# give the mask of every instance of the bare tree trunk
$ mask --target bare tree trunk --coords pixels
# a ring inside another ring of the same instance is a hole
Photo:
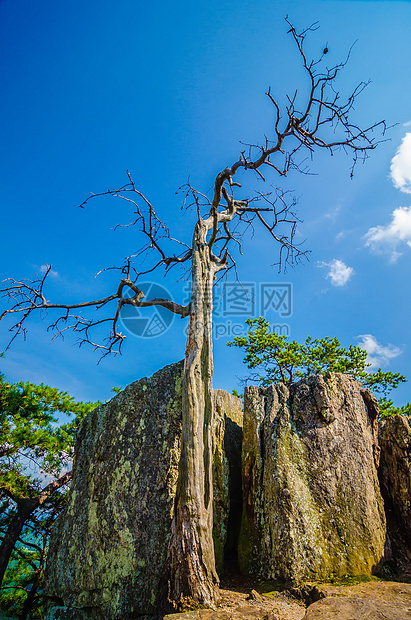
[[[213,526],[213,491],[212,468],[214,410],[212,386],[213,365],[212,356],[212,299],[213,281],[217,267],[210,257],[210,250],[206,242],[207,228],[201,220],[196,227],[193,244],[192,296],[184,371],[182,405],[182,436],[180,468],[169,552],[169,562],[170,572],[168,588],[168,600],[179,606],[214,605],[218,598],[218,578],[215,567],[214,547],[212,534]]]

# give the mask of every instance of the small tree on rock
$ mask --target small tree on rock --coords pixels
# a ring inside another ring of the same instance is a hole
[[[235,265],[232,248],[239,245],[243,234],[256,224],[273,239],[279,250],[279,267],[294,264],[306,255],[295,242],[295,232],[298,219],[295,213],[295,201],[282,189],[269,184],[273,175],[282,178],[292,170],[306,171],[302,163],[317,151],[326,150],[331,154],[340,149],[352,154],[354,166],[358,159],[364,159],[377,143],[373,135],[375,128],[385,129],[384,121],[362,128],[352,123],[350,117],[356,97],[367,84],[360,83],[345,101],[341,101],[335,82],[346,62],[328,68],[324,51],[317,61],[307,59],[304,46],[306,36],[315,26],[299,33],[287,19],[289,31],[296,45],[306,76],[304,92],[295,91],[282,110],[270,89],[266,94],[273,106],[273,125],[270,134],[262,143],[246,147],[233,164],[223,168],[215,178],[211,195],[196,189],[189,183],[184,186],[183,217],[188,220],[190,207],[194,211],[191,238],[186,242],[176,240],[165,223],[160,220],[151,201],[138,190],[129,172],[127,183],[121,187],[90,196],[80,206],[99,196],[110,195],[126,201],[134,211],[134,219],[129,225],[135,226],[144,239],[144,244],[126,257],[122,265],[115,267],[120,277],[112,292],[101,299],[87,300],[74,304],[48,301],[45,290],[51,266],[41,278],[31,281],[10,279],[3,290],[11,303],[0,318],[17,315],[13,337],[26,331],[26,321],[36,311],[60,311],[50,327],[58,333],[71,328],[80,335],[81,343],[88,343],[104,355],[120,351],[126,337],[119,329],[119,318],[123,307],[129,305],[139,308],[161,306],[189,321],[183,382],[181,458],[174,515],[168,553],[168,599],[176,605],[189,604],[213,605],[218,598],[218,579],[215,567],[212,533],[212,428],[214,421],[212,390],[213,361],[212,356],[212,291],[215,280]],[[173,267],[188,266],[191,273],[192,290],[190,303],[182,306],[169,299],[144,299],[138,279],[159,269],[167,274]],[[267,189],[247,195],[236,180],[240,172],[258,177]],[[98,341],[94,335],[105,324],[111,329],[105,342]],[[87,310],[98,308],[100,314],[87,315]],[[106,310],[111,304],[114,310],[111,314]]]
[[[372,373],[367,370],[371,365],[367,361],[367,352],[358,346],[350,345],[348,349],[344,348],[336,337],[327,337],[316,339],[308,336],[303,344],[271,331],[268,320],[261,318],[245,320],[250,329],[245,336],[237,336],[227,345],[242,348],[246,353],[243,361],[252,372],[247,380],[266,386],[275,383],[283,383],[289,387],[295,382],[311,375],[333,372],[348,374],[353,377],[376,394],[379,398],[381,417],[386,417],[395,413],[409,415],[410,404],[400,408],[393,407],[392,401],[387,400],[387,395],[401,383],[408,381],[404,375],[380,369]]]

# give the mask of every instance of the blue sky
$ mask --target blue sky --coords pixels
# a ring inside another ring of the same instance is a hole
[[[411,337],[409,327],[411,232],[411,84],[409,80],[411,1],[274,1],[140,2],[132,0],[72,2],[0,0],[1,116],[1,277],[29,278],[50,263],[55,273],[46,292],[49,300],[85,300],[111,293],[117,278],[111,272],[94,279],[99,269],[118,263],[138,245],[134,230],[112,230],[116,224],[131,219],[124,205],[113,200],[91,201],[84,211],[76,206],[90,193],[121,185],[129,168],[139,189],[150,198],[176,235],[188,241],[194,220],[180,211],[181,197],[174,192],[190,177],[192,184],[206,193],[220,169],[236,161],[242,142],[257,142],[272,128],[273,110],[264,94],[269,85],[279,99],[306,86],[297,53],[283,19],[286,13],[298,29],[318,20],[320,28],[308,41],[308,50],[316,57],[327,43],[330,63],[342,60],[355,40],[351,58],[340,79],[341,91],[347,92],[363,79],[372,81],[356,103],[354,119],[365,126],[382,119],[395,126],[387,133],[390,140],[380,145],[350,180],[350,157],[320,155],[310,164],[315,176],[290,175],[285,185],[299,197],[299,237],[311,252],[309,262],[279,275],[273,266],[278,250],[262,232],[245,241],[244,256],[238,263],[240,280],[259,289],[260,283],[292,284],[292,316],[282,317],[272,309],[266,313],[271,323],[287,325],[292,338],[337,336],[344,345],[363,343],[383,369],[402,372],[411,378]],[[16,341],[2,362],[2,369],[11,381],[26,380],[48,383],[85,400],[107,399],[113,386],[123,386],[184,356],[184,323],[176,318],[161,337],[144,339],[129,334],[122,356],[99,361],[94,351],[76,347],[74,337],[52,342],[44,321],[32,320],[26,341]],[[215,386],[232,390],[245,373],[240,350],[225,347],[233,326],[242,326],[245,316],[235,315],[227,305],[216,309]],[[178,302],[184,300],[184,283],[158,279],[157,284],[164,285]],[[7,345],[9,321],[0,323],[0,351]],[[408,384],[397,391],[397,404],[410,400]]]

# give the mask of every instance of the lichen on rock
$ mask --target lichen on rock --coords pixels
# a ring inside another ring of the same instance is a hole
[[[182,364],[166,367],[151,377],[133,383],[110,401],[91,412],[84,420],[79,430],[73,472],[73,481],[67,508],[58,520],[52,534],[47,565],[46,594],[63,601],[65,606],[78,610],[89,609],[87,617],[116,618],[130,618],[142,615],[155,606],[158,594],[158,572],[166,561],[166,540],[170,527],[178,469],[181,428],[181,382]],[[70,618],[73,612],[67,611],[65,617]],[[54,617],[50,611],[48,617]]]
[[[148,617],[156,612],[166,570],[168,541],[170,534],[180,457],[182,381],[183,362],[164,367],[154,375],[131,384],[110,401],[94,410],[83,420],[78,433],[73,471],[73,478],[68,505],[58,519],[52,533],[47,563],[45,594],[47,598],[45,620],[120,620]],[[216,484],[215,491],[219,528],[214,537],[221,564],[226,540],[230,499],[228,494],[229,464],[224,451],[225,419],[232,418],[241,424],[242,402],[222,391],[216,391],[217,412],[215,424],[214,465]]]
[[[239,549],[240,566],[243,572],[266,578],[296,583],[346,575],[369,575],[380,564],[383,554],[385,535],[385,516],[377,478],[376,461],[378,453],[376,417],[358,383],[350,377],[338,373],[324,376],[313,376],[292,386],[290,390],[282,384],[261,388],[251,386],[246,389],[243,436],[243,513]]]

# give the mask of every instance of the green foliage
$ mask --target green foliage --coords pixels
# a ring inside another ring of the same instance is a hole
[[[407,403],[407,404],[400,407],[393,406],[393,401],[383,398],[379,399],[380,417],[381,419],[385,419],[392,415],[398,415],[411,416],[411,403]]]
[[[43,569],[47,546],[42,538],[34,536],[32,528],[26,527],[23,532],[20,541],[15,547],[4,578],[4,586],[0,591],[0,607],[7,618],[20,618],[28,594],[36,580],[36,591],[30,611],[30,618],[34,619],[41,618],[42,604]]]
[[[42,618],[44,572],[49,536],[55,520],[59,514],[67,499],[67,492],[54,497],[45,509],[38,511],[28,518],[13,550],[0,591],[0,608],[9,620],[26,618],[26,613],[29,613],[29,619]],[[11,511],[0,513],[0,531],[5,531],[13,515]],[[29,607],[26,601],[29,597]]]
[[[39,469],[44,473],[57,476],[72,454],[75,430],[82,419],[97,404],[77,402],[66,393],[42,384],[38,385],[26,382],[10,384],[0,375],[0,488],[18,496],[33,497],[38,493],[40,485],[37,473]],[[72,422],[59,425],[56,417],[58,413],[75,416]],[[36,475],[31,475],[28,471],[28,461],[36,464]]]
[[[237,397],[239,398],[243,398],[243,394],[239,394],[237,390],[235,389],[232,390],[232,395]]]
[[[401,373],[383,372],[380,367],[375,373],[367,372],[367,352],[357,346],[351,345],[347,349],[342,346],[336,337],[330,338],[314,339],[308,336],[304,343],[300,344],[294,340],[288,341],[287,336],[277,334],[270,331],[269,322],[260,316],[259,318],[246,320],[249,330],[246,336],[238,336],[233,341],[227,342],[228,346],[236,346],[246,351],[244,361],[249,369],[257,371],[251,376],[251,380],[265,386],[275,383],[281,382],[289,386],[296,381],[314,374],[325,374],[329,372],[338,372],[348,374],[352,376],[379,396],[382,409],[381,417],[385,417],[394,413],[408,414],[411,409],[411,404],[401,408],[394,408],[392,402],[387,400],[388,394],[401,383],[407,380]]]
[[[77,402],[65,392],[43,385],[36,385],[28,382],[10,383],[0,373],[0,543],[21,503],[28,498],[35,498],[46,485],[61,475],[69,465],[73,454],[75,434],[79,424],[86,414],[101,403],[89,403]],[[0,592],[0,608],[10,614],[10,618],[19,617],[29,592],[35,586],[30,618],[41,618],[40,594],[48,535],[52,524],[64,505],[67,491],[62,488],[50,494],[45,503],[30,515],[12,553]],[[57,419],[61,413],[74,418],[69,423],[62,423]]]

